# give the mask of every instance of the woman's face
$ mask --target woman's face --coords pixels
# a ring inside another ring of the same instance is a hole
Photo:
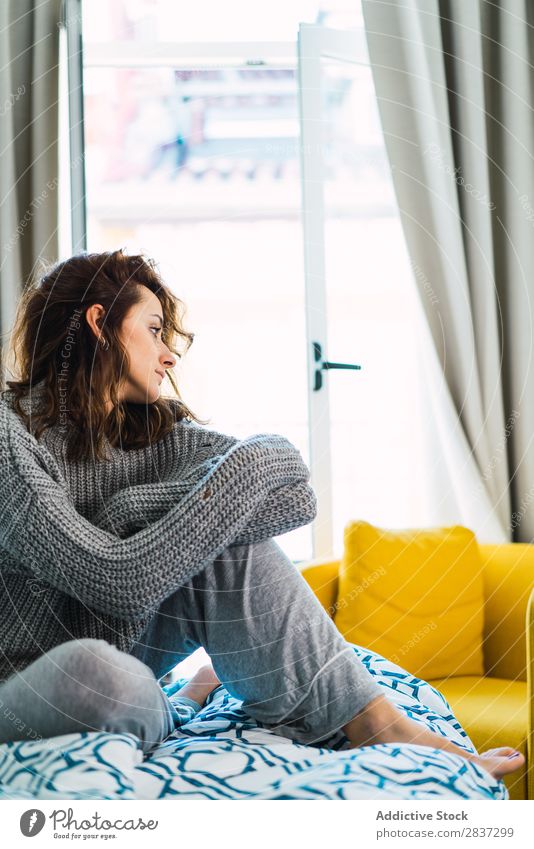
[[[160,397],[160,389],[166,370],[175,366],[177,359],[160,337],[163,323],[162,307],[158,298],[146,287],[142,285],[142,296],[140,301],[131,308],[124,319],[120,332],[121,340],[127,350],[130,362],[130,372],[126,375],[122,375],[119,396],[122,400],[143,404],[153,403]],[[87,310],[86,317],[95,334],[100,337],[100,328],[96,321],[102,322],[105,312],[101,305],[94,305]]]
[[[131,308],[124,320],[120,332],[121,340],[127,349],[130,362],[130,372],[124,379],[122,385],[122,399],[136,403],[153,403],[159,398],[161,384],[164,378],[166,369],[174,367],[177,359],[160,337],[163,324],[163,315],[160,301],[147,287],[143,286],[142,300]]]

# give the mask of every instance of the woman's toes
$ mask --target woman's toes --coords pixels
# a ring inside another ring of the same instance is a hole
[[[508,757],[519,754],[516,750],[511,747],[501,747],[487,750],[483,753],[480,754],[481,757],[508,756]]]
[[[481,754],[477,759],[478,763],[495,777],[498,778],[515,771],[523,766],[525,762],[524,756],[519,752],[509,747],[489,750]]]

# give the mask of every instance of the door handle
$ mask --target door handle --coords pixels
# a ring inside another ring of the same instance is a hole
[[[314,362],[318,364],[315,368],[314,373],[314,391],[319,391],[322,387],[323,383],[322,370],[341,369],[361,370],[361,366],[356,364],[338,363],[327,361],[322,359],[322,346],[317,342],[312,342],[313,350]]]

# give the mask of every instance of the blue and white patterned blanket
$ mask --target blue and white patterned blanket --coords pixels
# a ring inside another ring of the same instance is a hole
[[[85,799],[327,799],[508,799],[507,789],[484,770],[458,756],[420,746],[387,744],[348,750],[348,741],[341,731],[315,745],[300,744],[275,734],[242,712],[241,704],[221,686],[211,694],[205,706],[190,723],[177,728],[173,735],[143,758],[138,739],[130,733],[76,733],[48,739],[0,745],[0,798]],[[385,694],[408,715],[470,751],[475,750],[443,696],[431,686],[378,655],[355,645],[354,650],[384,689]],[[185,678],[164,688],[169,696],[185,683]]]

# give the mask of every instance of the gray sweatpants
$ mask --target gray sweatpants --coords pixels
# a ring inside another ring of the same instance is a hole
[[[94,730],[127,731],[137,735],[145,752],[172,733],[176,716],[171,702],[157,680],[202,645],[207,652],[219,678],[229,692],[243,701],[243,710],[275,732],[303,743],[317,742],[337,731],[382,690],[359,661],[292,562],[272,538],[259,543],[228,546],[210,565],[166,599],[162,604],[144,635],[128,655],[103,640],[81,639],[60,644],[0,684],[0,742]]]

